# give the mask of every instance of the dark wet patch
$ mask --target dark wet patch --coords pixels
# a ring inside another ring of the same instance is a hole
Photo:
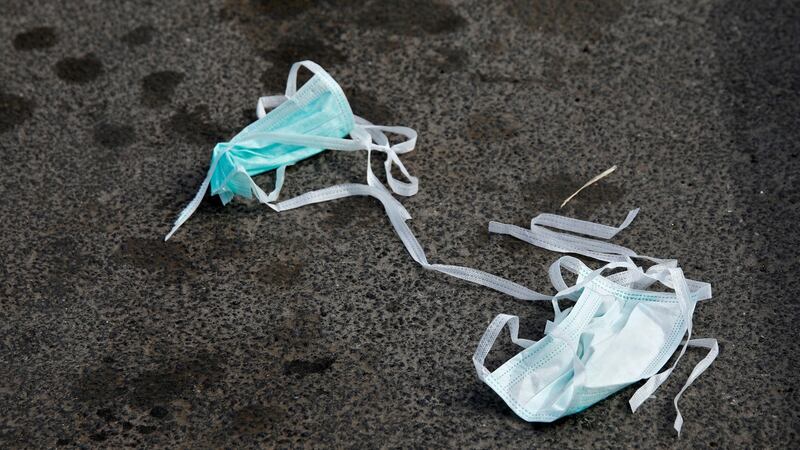
[[[143,25],[135,28],[119,39],[124,43],[130,46],[138,46],[147,44],[151,42],[156,31],[156,29],[149,25]]]
[[[312,349],[319,348],[322,331],[322,318],[320,314],[309,307],[302,307],[299,311],[293,312],[287,317],[274,325],[270,330],[272,340],[279,345],[286,348],[299,349]]]
[[[184,273],[193,269],[192,260],[186,255],[186,251],[182,246],[156,238],[126,238],[112,257],[118,262],[128,264],[153,271],[163,271],[175,273]]]
[[[201,394],[218,383],[222,378],[224,370],[221,360],[214,355],[206,354],[200,354],[187,361],[182,361],[162,369],[146,372],[133,379],[130,384],[130,404],[137,407],[146,408],[161,404],[165,404],[190,392]]]
[[[376,124],[380,124],[384,125],[393,123],[396,119],[394,112],[382,103],[374,93],[367,91],[356,86],[352,88],[345,89],[345,93],[352,110],[354,114],[358,115]]]
[[[96,415],[102,419],[107,422],[113,422],[118,420],[118,419],[109,408],[102,408],[102,409],[97,410]]]
[[[32,117],[35,106],[35,102],[18,95],[0,92],[0,133],[10,130],[16,126],[23,123]]]
[[[156,406],[151,409],[149,414],[153,417],[158,419],[162,419],[169,415],[169,410],[161,406]]]
[[[240,434],[255,434],[269,431],[277,424],[284,420],[286,412],[279,404],[257,405],[255,404],[246,406],[234,412],[230,428],[233,431]]]
[[[157,427],[145,425],[140,425],[136,427],[136,431],[140,433],[141,434],[149,434],[155,431]]]
[[[84,244],[67,235],[56,235],[47,237],[46,242],[47,252],[38,252],[36,260],[37,268],[47,282],[37,283],[36,289],[43,297],[54,300],[62,300],[76,294],[80,288],[90,282],[88,272],[101,266],[95,256],[86,248]]]
[[[103,66],[100,60],[90,53],[82,57],[69,57],[62,59],[56,63],[55,68],[56,73],[59,78],[69,83],[86,83],[94,80],[100,76],[103,72]]]
[[[295,34],[280,41],[276,47],[263,50],[264,58],[272,63],[272,67],[264,72],[261,77],[261,81],[267,92],[284,92],[289,69],[293,63],[305,60],[311,60],[319,64],[326,69],[347,61],[346,55],[328,42],[322,40],[315,36],[304,36]],[[298,86],[302,83],[298,80]]]
[[[223,15],[225,18],[236,17],[247,19],[260,16],[264,16],[275,19],[282,20],[293,18],[305,12],[314,7],[317,1],[315,0],[227,0],[223,9]]]
[[[97,442],[101,442],[106,441],[108,437],[107,433],[103,432],[99,432],[91,435],[89,437],[92,441]]]
[[[80,402],[94,404],[107,404],[112,402],[125,393],[124,378],[123,373],[112,366],[111,364],[104,363],[98,367],[91,369],[79,378],[75,390],[75,395]]]
[[[371,2],[355,16],[355,24],[367,28],[375,28],[387,33],[412,36],[422,34],[436,34],[454,32],[466,25],[466,20],[451,6],[439,1],[421,0],[392,0],[388,1],[375,1]]]
[[[509,14],[520,21],[531,30],[546,33],[562,35],[569,39],[578,40],[597,40],[608,26],[616,22],[624,14],[624,4],[619,0],[540,0],[532,2],[527,0],[513,0],[508,9]]]
[[[37,27],[27,31],[17,34],[13,41],[13,45],[16,50],[27,51],[52,47],[57,43],[58,39],[54,27]]]
[[[72,440],[68,438],[61,438],[56,441],[56,446],[64,446],[68,445],[72,443]]]
[[[535,211],[555,211],[584,210],[588,207],[595,207],[605,203],[619,203],[626,193],[624,189],[612,181],[607,179],[601,180],[583,190],[562,209],[560,209],[561,203],[589,180],[594,175],[588,175],[584,177],[580,177],[570,174],[557,174],[543,177],[524,184],[522,188],[524,201]]]
[[[311,374],[322,373],[330,369],[336,359],[335,357],[326,357],[312,360],[295,360],[284,363],[284,375],[296,375],[302,378]]]
[[[196,106],[190,111],[183,107],[170,117],[166,124],[167,129],[198,144],[214,144],[225,141],[232,134],[231,131],[225,128],[220,125],[210,121],[207,105],[202,104]]]
[[[397,0],[362,2],[343,0],[333,0],[324,2],[304,1],[290,1],[282,2],[247,0],[228,0],[221,13],[224,20],[235,20],[254,49],[267,60],[273,62],[273,68],[262,75],[262,81],[267,89],[273,90],[281,86],[291,63],[309,58],[326,68],[347,60],[346,55],[329,43],[333,40],[319,37],[340,34],[342,30],[356,27],[379,30],[383,35],[402,35],[411,36],[452,32],[466,25],[466,20],[450,6],[439,1],[415,0],[407,2]],[[289,29],[291,33],[269,33],[264,30]],[[285,21],[292,21],[297,25],[286,28]],[[275,37],[282,35],[279,42],[275,43]],[[382,47],[388,45],[387,41],[381,43]]]
[[[513,114],[509,113],[499,113],[493,110],[470,114],[468,119],[466,132],[469,138],[475,141],[481,142],[486,141],[499,141],[513,137],[523,126],[522,122]]]
[[[241,114],[240,116],[244,123],[249,124],[258,120],[256,109],[248,107],[241,109]]]
[[[127,125],[103,122],[95,126],[94,133],[94,139],[97,144],[107,148],[113,149],[126,147],[136,141],[136,136],[133,127]]]
[[[497,83],[520,84],[524,84],[529,83],[533,80],[527,77],[521,77],[495,72],[487,73],[479,71],[475,74],[478,80],[482,83]]]
[[[175,90],[180,83],[184,80],[184,74],[176,71],[158,71],[150,74],[144,77],[141,82],[142,88],[141,100],[144,105],[148,107],[156,107],[166,105],[170,103]]]
[[[285,287],[296,283],[300,276],[304,267],[304,263],[295,259],[287,261],[277,261],[261,269],[256,273],[257,281],[272,286],[281,286]]]
[[[327,231],[344,231],[361,223],[371,220],[378,220],[380,208],[374,199],[361,197],[354,197],[332,202],[325,210],[326,214],[324,218],[320,220],[320,225]]]
[[[439,74],[447,74],[463,70],[469,64],[469,53],[464,49],[456,47],[444,47],[436,50],[432,56],[427,59]]]

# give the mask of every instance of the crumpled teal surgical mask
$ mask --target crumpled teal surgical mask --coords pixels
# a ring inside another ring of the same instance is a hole
[[[593,239],[549,230],[546,226],[591,236],[609,238],[628,225],[636,214],[635,209],[620,227],[616,228],[543,213],[534,219],[530,230],[492,222],[489,231],[512,235],[535,245],[557,251],[583,255],[609,262],[605,266],[593,271],[575,257],[562,257],[551,266],[549,278],[559,292],[552,298],[556,318],[547,324],[544,337],[536,342],[518,337],[518,316],[499,314],[488,327],[473,357],[478,377],[487,384],[525,421],[550,422],[564,416],[579,412],[612,394],[642,379],[649,380],[631,397],[630,406],[634,412],[667,379],[688,346],[708,348],[710,352],[695,368],[674,401],[677,414],[673,427],[680,433],[683,422],[678,406],[678,400],[688,386],[711,364],[719,352],[716,339],[691,339],[693,313],[697,301],[712,298],[709,284],[686,279],[675,261],[640,256],[627,248]],[[525,349],[493,371],[486,369],[484,360],[504,326],[509,326],[512,342]],[[680,344],[684,335],[688,335],[679,356],[668,370],[658,373]],[[568,287],[561,275],[563,268],[578,276],[576,284]],[[646,259],[656,263],[645,271],[633,262],[633,258]],[[558,299],[568,299],[577,302],[570,308],[561,312]],[[671,289],[673,293],[648,290],[656,281]],[[625,269],[608,276],[601,274],[614,269]]]
[[[169,239],[199,206],[209,186],[213,195],[219,195],[225,204],[237,195],[249,198],[253,196],[277,212],[284,211],[311,204],[352,196],[372,196],[381,202],[392,225],[412,258],[423,267],[495,289],[521,299],[530,300],[549,300],[551,296],[540,294],[518,284],[482,271],[466,267],[429,263],[422,247],[406,222],[411,219],[411,215],[393,195],[412,196],[418,191],[418,179],[409,173],[398,156],[414,150],[418,133],[408,127],[374,125],[353,113],[342,90],[329,74],[311,60],[293,64],[290,71],[285,95],[262,97],[257,104],[258,120],[244,129],[229,142],[218,144],[214,149],[208,173],[195,197],[181,213],[165,239]],[[348,183],[312,191],[294,198],[276,203],[284,181],[286,167],[326,149],[342,151],[356,151],[363,150],[367,151],[366,184]],[[252,176],[276,169],[275,189],[267,195],[253,180]],[[385,154],[384,169],[387,186],[372,172],[371,163],[372,151]],[[298,90],[296,86],[297,73],[302,66],[308,69],[315,75]],[[407,139],[391,146],[386,133],[403,136]],[[392,167],[396,167],[407,181],[398,180],[392,174]]]
[[[213,149],[209,171],[196,196],[181,213],[165,239],[169,239],[197,208],[210,185],[212,195],[218,195],[225,205],[235,196],[257,199],[278,212],[303,205],[351,195],[380,195],[386,192],[372,192],[363,185],[342,185],[309,193],[294,199],[275,204],[284,181],[286,167],[328,149],[341,151],[376,150],[387,154],[386,168],[387,182],[394,193],[406,196],[416,194],[418,181],[408,173],[397,155],[413,150],[417,133],[408,127],[388,127],[376,126],[354,115],[341,88],[325,70],[310,60],[293,64],[290,71],[285,94],[260,98],[257,104],[258,120],[245,128],[228,142],[219,143]],[[252,177],[276,169],[275,189],[267,195],[255,182]],[[302,66],[313,72],[313,77],[298,90],[296,86],[298,71]],[[406,141],[391,146],[384,132],[406,136]],[[396,165],[408,181],[404,182],[394,178],[391,173],[392,165]]]

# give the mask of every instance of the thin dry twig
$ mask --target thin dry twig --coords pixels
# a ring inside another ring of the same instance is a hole
[[[613,165],[613,166],[601,173],[590,180],[571,195],[561,204],[560,208],[562,208],[573,198],[584,189],[603,178],[609,175],[617,169],[617,165]]]

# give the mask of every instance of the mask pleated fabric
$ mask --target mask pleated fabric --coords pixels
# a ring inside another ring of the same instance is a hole
[[[169,239],[193,214],[209,189],[226,204],[236,195],[255,199],[277,212],[351,196],[370,196],[380,201],[392,226],[412,258],[423,267],[496,290],[521,300],[553,302],[555,319],[548,323],[546,338],[536,342],[518,338],[518,318],[501,314],[489,326],[473,358],[479,378],[494,388],[520,416],[527,420],[546,421],[581,410],[624,386],[596,388],[588,394],[580,390],[595,381],[596,365],[582,347],[591,344],[584,336],[587,327],[601,329],[592,313],[622,308],[608,299],[614,296],[597,287],[609,282],[618,287],[610,290],[618,293],[625,289],[643,290],[657,281],[675,290],[675,295],[658,303],[670,306],[651,311],[677,321],[675,326],[688,334],[676,364],[688,346],[708,348],[710,353],[695,369],[684,387],[675,399],[675,408],[681,394],[712,362],[719,350],[714,339],[691,339],[691,319],[696,301],[711,297],[709,284],[685,279],[674,261],[641,256],[629,249],[596,239],[610,239],[634,220],[638,210],[631,211],[619,228],[548,214],[541,214],[532,220],[530,229],[492,222],[489,226],[490,232],[510,235],[551,251],[582,255],[609,263],[595,272],[570,259],[560,259],[550,270],[552,284],[558,292],[555,296],[540,293],[507,279],[473,268],[429,262],[423,249],[408,225],[411,215],[394,195],[407,197],[417,194],[420,182],[405,168],[400,156],[415,149],[417,132],[409,127],[376,125],[354,114],[341,88],[325,70],[311,61],[302,61],[291,66],[285,94],[259,98],[256,108],[258,120],[245,128],[230,141],[217,144],[213,150],[209,170],[196,195],[179,215],[165,240]],[[518,407],[519,399],[507,393],[511,391],[532,395],[531,375],[536,376],[538,370],[521,364],[515,368],[528,367],[526,374],[513,378],[495,376],[483,367],[483,360],[502,329],[506,324],[510,328],[513,341],[525,349],[538,349],[547,341],[549,356],[563,365],[556,368],[563,386],[575,395],[569,396],[557,390],[533,394],[531,405]],[[366,184],[346,183],[312,191],[287,200],[277,201],[285,181],[287,167],[325,150],[366,152]],[[656,374],[678,345],[672,332],[655,355],[642,355],[652,360],[640,377],[627,383],[648,379],[630,401],[634,412],[670,375],[675,366]],[[276,172],[274,188],[268,193],[254,182],[253,176],[272,170]],[[383,153],[386,185],[372,172],[371,159],[375,153]],[[561,267],[574,272],[580,277],[578,284],[567,286],[560,274]],[[298,90],[296,77],[301,67],[311,70],[313,77]],[[580,306],[560,311],[558,299],[576,300]],[[530,413],[535,405],[558,406],[546,414]],[[645,270],[633,263],[634,258],[647,260],[655,264]],[[397,135],[405,140],[392,145],[387,135]],[[613,268],[626,270],[603,277],[602,272]],[[400,181],[393,176],[392,168],[397,168],[405,179]],[[679,430],[682,420],[679,412],[674,426]],[[550,405],[542,398],[558,400]]]

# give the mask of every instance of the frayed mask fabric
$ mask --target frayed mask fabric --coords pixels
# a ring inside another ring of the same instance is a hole
[[[673,426],[679,434],[683,423],[677,402],[688,386],[714,361],[719,351],[716,339],[692,339],[692,317],[697,302],[711,298],[710,284],[686,279],[675,261],[641,256],[627,248],[595,239],[550,230],[546,227],[608,239],[631,223],[638,210],[634,210],[620,227],[613,227],[547,214],[534,217],[530,229],[492,222],[489,231],[513,236],[540,247],[560,252],[577,254],[608,262],[597,270],[592,270],[575,257],[563,256],[551,266],[549,273],[552,284],[558,292],[552,299],[555,318],[547,323],[544,337],[536,342],[518,337],[519,318],[501,313],[489,325],[473,357],[478,377],[495,391],[519,417],[529,422],[549,422],[581,411],[614,393],[641,380],[648,380],[635,393],[628,403],[634,413],[669,376],[688,347],[701,347],[709,350],[707,356],[697,364],[683,387],[673,400],[677,415]],[[509,328],[512,342],[524,349],[492,372],[483,365],[485,358],[504,326]],[[577,282],[569,287],[562,277],[562,269],[577,275]],[[680,345],[681,350],[673,365],[658,373]],[[645,259],[655,264],[645,270],[634,263],[634,259]],[[558,300],[575,300],[574,307],[561,311]],[[654,283],[660,283],[674,292],[648,290]],[[623,270],[607,276],[603,274],[613,270]]]

